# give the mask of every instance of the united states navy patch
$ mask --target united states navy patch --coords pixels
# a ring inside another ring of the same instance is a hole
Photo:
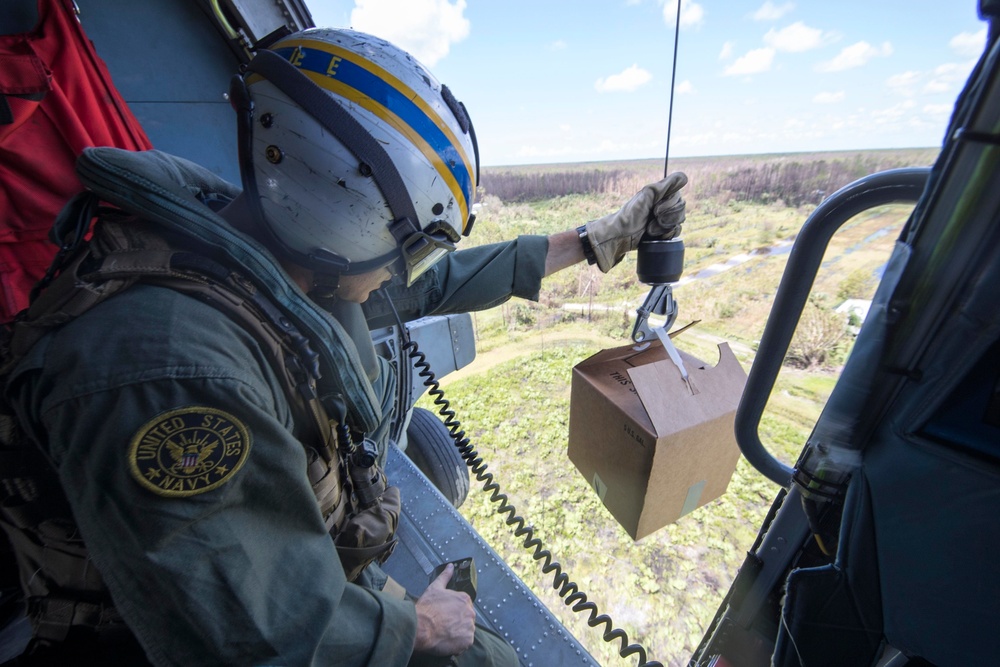
[[[251,436],[245,425],[237,418],[218,409],[194,406],[169,411],[159,415],[142,426],[132,438],[129,453],[129,462],[132,475],[142,486],[161,496],[184,497],[199,494],[216,488],[227,482],[245,462],[251,446]]]

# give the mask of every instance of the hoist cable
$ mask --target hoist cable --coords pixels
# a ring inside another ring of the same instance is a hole
[[[672,126],[672,117],[675,88],[676,70],[678,58],[679,32],[682,0],[677,0],[677,11],[675,24],[674,47],[668,111],[668,124],[666,142],[666,147],[664,165],[664,178],[669,175],[668,164],[669,166],[670,141]]]

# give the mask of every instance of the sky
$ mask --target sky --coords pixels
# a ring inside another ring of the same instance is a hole
[[[977,0],[682,0],[672,119],[669,123],[677,0],[308,0],[316,25],[351,28],[383,37],[413,54],[466,105],[475,125],[483,166],[664,158],[670,124],[670,156],[682,157],[940,146],[955,99],[986,43],[986,23],[978,19]]]

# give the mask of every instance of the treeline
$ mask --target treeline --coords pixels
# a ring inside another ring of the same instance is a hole
[[[484,169],[481,178],[481,188],[485,194],[496,196],[504,202],[510,203],[536,201],[567,195],[600,193],[615,194],[635,189],[633,184],[639,182],[644,183],[643,176],[631,170],[619,169],[569,169],[565,171],[520,171],[515,168],[511,170]]]
[[[692,158],[671,161],[671,170],[685,171],[691,181],[686,193],[690,200],[742,201],[768,204],[781,203],[790,206],[816,204],[840,188],[866,175],[893,168],[930,165],[938,151],[930,149],[907,150],[768,156]],[[598,194],[627,195],[662,176],[662,163],[650,160],[634,162],[540,167],[489,168],[482,171],[481,194],[497,196],[503,202],[529,202],[576,194]]]

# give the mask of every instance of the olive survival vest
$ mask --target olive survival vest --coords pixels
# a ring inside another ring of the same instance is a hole
[[[57,259],[62,265],[57,276],[43,280],[30,308],[15,322],[3,356],[2,380],[44,334],[73,320],[101,302],[139,282],[175,289],[216,308],[254,336],[281,382],[297,423],[306,425],[309,437],[302,438],[308,461],[307,475],[349,580],[353,580],[371,561],[383,562],[393,550],[400,507],[399,490],[389,485],[370,452],[355,444],[349,426],[349,412],[341,401],[322,401],[316,384],[320,376],[319,355],[286,311],[265,295],[251,275],[219,260],[219,253],[176,234],[163,234],[159,226],[129,213],[104,211],[89,242]],[[35,443],[29,443],[5,405],[0,416],[0,522],[13,543],[36,639],[61,642],[72,627],[97,629],[121,627],[121,621],[79,535],[55,473]],[[77,218],[76,230],[84,230],[97,206],[97,195],[88,192],[73,200],[60,218]]]

